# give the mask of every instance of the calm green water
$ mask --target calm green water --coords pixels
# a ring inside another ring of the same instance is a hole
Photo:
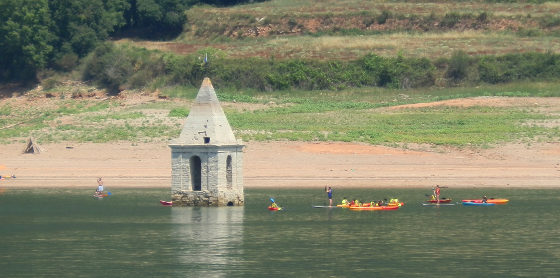
[[[495,189],[448,189],[441,194],[456,200],[483,196],[509,198],[510,204],[493,207],[424,207],[420,204],[430,190],[408,189],[335,189],[334,194],[338,202],[342,197],[366,199],[398,198],[407,204],[397,211],[351,211],[344,209],[318,209],[311,206],[327,204],[323,190],[302,189],[298,190],[246,190],[246,206],[221,208],[175,208],[159,206],[159,199],[169,199],[168,189],[115,189],[112,196],[103,200],[96,200],[90,197],[92,190],[75,189],[43,190],[7,189],[0,198],[0,277],[299,277],[425,277],[433,275],[447,277],[558,277],[560,273],[560,189],[547,190]],[[286,210],[270,213],[266,208],[271,196]]]

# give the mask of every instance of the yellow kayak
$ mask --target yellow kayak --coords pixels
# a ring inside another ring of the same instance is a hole
[[[366,207],[360,206],[352,206],[348,208],[351,210],[395,210],[399,208],[399,206],[370,206]]]

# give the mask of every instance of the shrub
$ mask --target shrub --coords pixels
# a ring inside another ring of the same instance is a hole
[[[452,12],[451,13],[447,13],[443,18],[440,23],[440,26],[443,27],[451,28],[455,26],[456,24],[460,22],[461,18],[461,17],[458,13]]]
[[[446,71],[446,76],[455,80],[456,81],[460,80],[466,77],[467,75],[469,64],[470,63],[468,55],[463,51],[455,51],[452,55],[449,61],[447,72]]]
[[[377,20],[378,24],[385,24],[388,19],[392,16],[390,12],[386,10],[383,10],[381,14],[377,17]]]

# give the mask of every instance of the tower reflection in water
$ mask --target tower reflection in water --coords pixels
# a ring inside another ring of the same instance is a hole
[[[179,264],[188,269],[189,276],[194,277],[227,277],[229,272],[237,270],[241,265],[241,258],[242,252],[241,247],[243,239],[243,227],[244,207],[172,207],[172,216],[173,232],[177,241],[176,248]]]

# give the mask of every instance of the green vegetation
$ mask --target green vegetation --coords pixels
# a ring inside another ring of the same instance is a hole
[[[337,90],[362,87],[413,88],[431,87],[437,84],[447,87],[459,84],[472,86],[487,83],[493,84],[522,81],[533,81],[556,80],[560,78],[560,55],[551,52],[510,54],[499,56],[486,56],[470,57],[463,51],[454,52],[450,58],[441,58],[434,60],[401,56],[387,57],[370,54],[353,61],[325,61],[286,59],[281,60],[252,58],[246,59],[234,59],[222,58],[218,55],[210,55],[211,62],[206,63],[200,60],[197,55],[182,56],[123,45],[104,44],[98,48],[85,60],[83,74],[84,79],[94,82],[116,93],[124,89],[141,89],[147,87],[197,86],[204,77],[210,77],[218,88],[252,89],[262,91],[293,90]],[[168,90],[168,95],[178,95],[172,90]]]
[[[512,109],[502,109],[482,107],[462,108],[441,107],[439,108],[409,109],[383,113],[376,113],[372,110],[341,109],[331,113],[291,113],[287,114],[282,111],[251,113],[253,114],[235,114],[230,116],[233,125],[242,130],[251,130],[250,135],[244,135],[244,139],[269,140],[302,140],[364,142],[372,144],[417,143],[421,144],[466,145],[478,145],[491,144],[524,138],[531,138],[535,136],[547,136],[550,132],[555,138],[560,135],[559,131],[535,126],[522,126],[521,122],[531,120],[544,120],[545,116]]]
[[[171,38],[176,36],[181,32],[186,21],[184,11],[190,7],[197,4],[230,5],[247,2],[244,0],[80,0],[1,0],[0,4],[0,54],[0,82],[11,81],[35,81],[37,73],[47,68],[51,68],[61,71],[69,71],[78,65],[79,59],[85,56],[99,44],[113,35],[146,37],[154,39]]]
[[[237,93],[235,100],[229,92],[219,94],[229,121],[237,136],[247,141],[260,140],[342,141],[389,145],[425,144],[463,146],[490,146],[506,142],[556,141],[560,139],[560,129],[556,123],[560,121],[560,105],[536,106],[532,103],[521,101],[514,105],[503,106],[467,105],[463,107],[454,105],[426,106],[420,104],[441,100],[499,96],[516,97],[560,97],[560,83],[511,83],[503,85],[432,90],[425,89],[409,90],[361,88],[338,92],[328,91],[280,91],[269,93],[250,91]],[[108,142],[124,140],[134,142],[165,142],[178,136],[193,98],[187,95],[188,100],[161,101],[141,104],[124,104],[125,100],[53,100],[49,106],[12,110],[9,104],[0,107],[0,111],[12,111],[0,114],[0,141],[5,143],[32,135],[41,143],[66,141],[83,142]],[[419,104],[415,106],[400,106],[407,104]]]

